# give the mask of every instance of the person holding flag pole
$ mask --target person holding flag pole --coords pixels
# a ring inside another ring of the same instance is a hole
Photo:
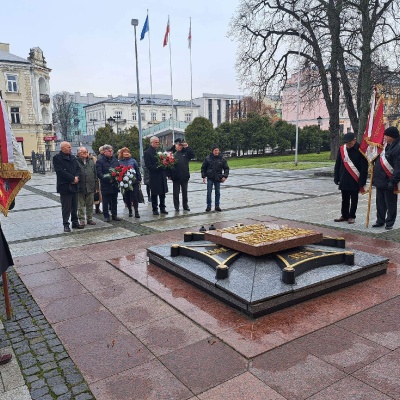
[[[368,203],[366,221],[366,226],[368,229],[371,201],[372,187],[374,172],[373,163],[379,156],[383,149],[384,132],[383,111],[383,95],[379,95],[376,87],[375,86],[371,100],[371,107],[366,128],[360,146],[360,151],[368,161],[369,166],[370,180],[368,192]]]
[[[391,230],[396,220],[397,212],[398,193],[400,193],[400,139],[399,131],[396,127],[390,126],[384,132],[384,138],[385,146],[379,157],[375,162],[374,171],[373,183],[376,188],[376,201],[377,217],[376,222],[372,227],[377,228],[385,225],[385,230]]]

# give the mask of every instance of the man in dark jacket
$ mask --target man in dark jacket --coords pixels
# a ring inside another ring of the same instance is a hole
[[[110,214],[109,212],[111,207],[111,216],[114,221],[122,221],[117,215],[117,201],[119,190],[117,186],[113,183],[111,181],[109,176],[110,172],[109,173],[110,168],[114,168],[119,165],[117,158],[113,156],[113,150],[112,146],[107,144],[103,146],[104,153],[102,157],[99,157],[96,163],[96,167],[97,175],[101,182],[101,188],[103,207],[103,216],[105,222],[110,222]]]
[[[191,211],[188,204],[188,182],[190,178],[189,167],[189,161],[194,158],[194,152],[183,139],[176,139],[174,149],[174,158],[178,161],[174,168],[170,170],[168,174],[173,182],[173,198],[175,210],[179,212],[179,199],[180,191],[182,188],[182,195],[183,209],[187,211]]]
[[[153,215],[168,214],[166,210],[165,201],[166,194],[168,191],[167,178],[167,174],[166,169],[162,168],[158,165],[157,156],[157,150],[159,146],[159,141],[158,137],[154,136],[150,138],[150,144],[149,148],[145,150],[144,157],[145,165],[149,172],[150,186]],[[159,196],[159,201],[160,213],[158,210],[158,198]]]
[[[94,193],[98,192],[99,188],[96,167],[93,161],[89,156],[87,149],[83,147],[78,148],[77,157],[81,170],[81,175],[79,183],[78,206],[78,217],[83,226],[87,220],[87,225],[97,225],[93,220],[93,215]]]
[[[229,173],[229,167],[226,160],[223,158],[218,145],[214,145],[212,148],[212,153],[206,157],[202,165],[201,170],[201,174],[203,179],[203,183],[206,183],[206,177],[207,179],[207,207],[205,211],[207,212],[211,211],[211,198],[213,187],[215,187],[215,211],[222,211],[220,207],[220,183],[225,181],[228,177]]]
[[[338,153],[334,171],[334,181],[341,191],[342,196],[341,211],[341,217],[334,220],[336,222],[341,222],[346,221],[352,225],[355,221],[357,208],[358,204],[359,192],[364,192],[364,187],[366,183],[368,172],[368,161],[359,150],[359,145],[356,141],[354,133],[348,132],[343,137],[344,145],[341,146]]]
[[[376,198],[377,218],[376,223],[371,227],[382,227],[385,223],[385,228],[389,230],[393,229],[397,214],[398,193],[400,192],[400,145],[399,130],[395,127],[389,127],[384,132],[384,139],[386,143],[386,147],[375,161],[374,170],[373,183],[376,188]]]
[[[60,143],[60,152],[53,157],[53,163],[57,178],[57,191],[60,195],[60,200],[62,208],[62,215],[64,228],[64,232],[71,232],[69,225],[69,219],[71,216],[72,228],[78,229],[82,229],[84,226],[80,224],[77,216],[79,181],[81,171],[76,157],[71,154],[71,144],[65,141]]]

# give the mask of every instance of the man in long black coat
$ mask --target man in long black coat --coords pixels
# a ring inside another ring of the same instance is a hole
[[[163,168],[159,167],[157,159],[157,150],[159,146],[159,141],[158,137],[154,136],[150,139],[150,145],[148,149],[144,152],[144,157],[145,165],[149,172],[150,183],[151,199],[152,203],[153,215],[165,214],[169,214],[166,210],[165,201],[166,193],[168,192],[167,177],[167,171]],[[158,197],[159,201],[160,213],[158,210]]]
[[[190,178],[189,165],[189,161],[194,158],[194,154],[193,150],[189,147],[188,143],[181,139],[176,139],[174,149],[174,158],[178,161],[174,168],[169,171],[169,176],[173,182],[173,198],[175,210],[179,212],[179,204],[180,206],[179,198],[180,192],[182,189],[182,197],[183,209],[187,211],[191,211],[188,204],[188,182]]]
[[[96,160],[96,167],[97,175],[100,180],[101,184],[101,188],[103,207],[103,216],[105,222],[110,222],[111,220],[109,212],[111,208],[111,216],[114,221],[122,221],[117,215],[117,202],[119,190],[117,186],[113,183],[111,181],[108,175],[110,174],[109,170],[118,166],[119,164],[118,160],[113,154],[113,147],[107,144],[103,146],[104,154]]]
[[[385,130],[384,135],[386,146],[384,150],[375,162],[373,183],[376,188],[376,200],[377,216],[376,223],[371,226],[375,228],[385,225],[385,229],[389,230],[393,229],[397,214],[398,193],[400,192],[400,135],[397,127],[390,127]]]
[[[334,171],[334,181],[341,191],[342,195],[341,212],[341,217],[334,220],[336,222],[341,222],[346,221],[352,225],[355,221],[359,195],[366,183],[368,172],[368,162],[359,149],[359,145],[356,141],[354,133],[348,132],[343,137],[344,145],[340,147],[337,158]]]
[[[71,154],[71,144],[65,141],[60,143],[60,152],[53,157],[53,163],[57,178],[57,191],[60,195],[60,199],[62,208],[62,215],[64,228],[64,232],[70,232],[69,219],[71,216],[72,228],[78,229],[82,229],[84,226],[80,224],[77,216],[78,200],[78,192],[79,188],[78,184],[81,172],[81,169],[75,156]]]

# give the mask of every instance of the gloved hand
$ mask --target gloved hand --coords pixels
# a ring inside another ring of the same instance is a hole
[[[391,181],[389,181],[387,185],[387,189],[393,191],[395,186],[395,184]]]

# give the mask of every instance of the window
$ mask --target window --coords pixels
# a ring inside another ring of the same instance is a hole
[[[120,118],[122,118],[122,111],[116,111],[115,113],[115,117]]]
[[[151,120],[152,122],[156,121],[156,112],[151,112]]]
[[[132,115],[132,119],[133,121],[137,121],[137,112],[133,112]]]
[[[185,122],[191,122],[191,113],[186,113],[185,116]]]
[[[162,113],[162,121],[166,121],[166,113]]]
[[[212,99],[208,99],[208,119],[212,122],[213,117],[212,112],[213,112],[212,103]]]
[[[76,116],[78,115],[78,108],[73,108],[73,115]]]
[[[18,92],[17,77],[16,75],[8,75],[7,73],[7,88],[8,92]]]
[[[141,113],[141,120],[144,121],[145,121],[145,113]]]
[[[11,123],[14,124],[20,124],[20,114],[19,107],[11,107]]]

